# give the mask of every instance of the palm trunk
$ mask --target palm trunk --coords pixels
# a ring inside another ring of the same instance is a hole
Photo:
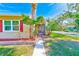
[[[32,33],[31,29],[32,29],[30,24],[29,33],[29,37],[32,38],[32,36],[31,31]]]

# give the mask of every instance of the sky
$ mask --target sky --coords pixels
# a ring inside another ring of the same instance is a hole
[[[63,11],[67,10],[67,5],[64,3],[38,3],[37,5],[36,12],[36,16],[42,16],[49,17],[53,17],[59,14],[65,12]],[[0,14],[17,14],[15,15],[20,14],[24,14],[31,15],[32,11],[31,13],[31,3],[0,3]]]

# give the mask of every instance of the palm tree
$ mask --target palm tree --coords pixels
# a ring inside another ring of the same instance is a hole
[[[35,21],[36,11],[36,3],[32,3],[32,19],[30,20],[34,20],[31,22],[35,22],[34,19]],[[32,38],[32,27],[34,26],[30,25],[30,29],[29,30],[30,34],[30,38]]]
[[[22,14],[23,19],[23,23],[27,25],[30,25],[30,19],[31,21],[30,17],[24,14]]]
[[[35,27],[36,35],[38,34],[39,30],[39,28],[45,24],[45,21],[43,16],[38,16],[36,19],[35,23]]]
[[[29,29],[29,33],[31,35],[29,35],[31,39],[32,37],[32,28],[35,22],[36,9],[36,3],[31,3],[32,7],[32,17],[31,18],[28,16],[23,14],[22,17],[23,15],[23,23],[28,24],[26,25],[30,25]]]
[[[23,23],[27,25],[31,25],[29,26],[33,25],[34,25],[34,20],[32,19],[28,16],[24,14],[22,15],[23,19]],[[29,37],[31,38],[31,28],[29,27],[29,35],[30,33]]]
[[[36,8],[37,4],[36,3],[32,3],[32,19],[35,19],[36,15]]]

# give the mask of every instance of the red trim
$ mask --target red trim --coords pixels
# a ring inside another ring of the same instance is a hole
[[[23,32],[23,23],[21,19],[20,22],[20,32]]]
[[[2,20],[0,20],[0,31],[1,33],[3,29],[2,26],[3,28],[2,24]]]
[[[21,41],[19,40],[24,41],[35,41],[35,39],[33,38],[3,38],[1,39],[0,37],[0,41]]]

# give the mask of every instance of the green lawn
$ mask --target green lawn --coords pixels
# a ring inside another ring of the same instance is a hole
[[[48,39],[52,41],[49,41],[44,44],[47,46],[49,46],[48,50],[49,48],[49,50],[47,54],[47,55],[52,56],[79,56],[79,38],[77,37],[68,36],[63,34],[53,33],[49,36],[51,36],[53,37]]]
[[[33,48],[34,50],[33,46],[20,45],[13,45],[11,46],[0,46],[0,56],[31,56],[33,52]]]
[[[12,52],[13,54],[14,49],[12,48],[0,48],[0,56],[11,56]]]
[[[78,42],[66,41],[60,40],[62,41],[53,42],[49,42],[51,43],[50,47],[49,51],[50,50],[48,53],[48,55],[53,56],[79,56],[79,43]]]
[[[79,37],[75,37],[66,35],[64,34],[60,34],[52,32],[52,33],[49,35],[55,39],[67,40],[79,40]]]

